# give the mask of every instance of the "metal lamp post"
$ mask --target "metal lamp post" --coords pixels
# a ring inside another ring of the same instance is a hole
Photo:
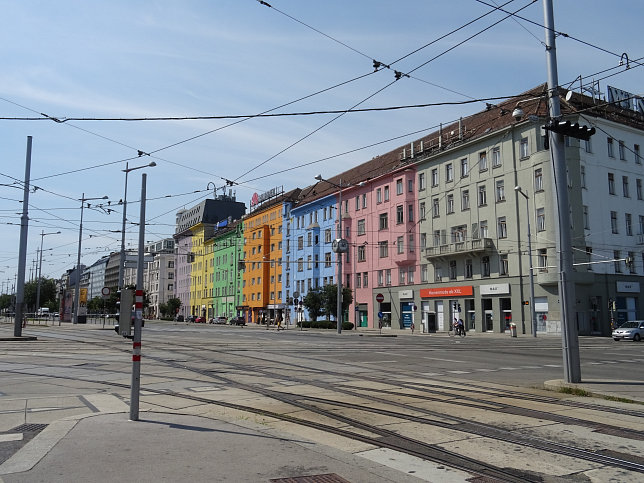
[[[343,251],[337,251],[337,261],[338,265],[337,286],[337,333],[341,335],[342,327],[342,259]],[[342,230],[342,179],[339,185],[323,178],[320,174],[314,178],[319,181],[324,181],[339,189],[338,230],[339,236],[338,240],[342,240],[343,233]]]
[[[73,324],[78,324],[78,315],[80,304],[80,276],[81,278],[80,269],[81,248],[82,242],[82,231],[83,215],[84,203],[87,201],[103,199],[108,199],[108,196],[89,198],[85,198],[84,194],[83,192],[82,197],[79,201],[81,201],[81,209],[79,229],[79,235],[77,259],[76,270],[76,278],[75,292],[74,307]]]
[[[537,337],[537,329],[536,312],[534,304],[534,277],[532,257],[531,236],[530,217],[529,198],[525,192],[523,192],[520,186],[516,186],[515,191],[524,197],[526,201],[526,212],[528,247],[529,268],[530,272],[529,274],[530,294],[530,309],[532,324],[531,323],[533,337]]]
[[[125,174],[125,184],[123,202],[121,241],[120,259],[119,263],[118,284],[119,289],[123,288],[124,269],[125,257],[125,228],[126,222],[127,200],[127,196],[128,176],[129,172],[139,169],[156,166],[156,164],[153,160],[150,164],[129,168],[129,163],[126,163],[126,169],[122,170]]]
[[[44,236],[55,234],[60,234],[61,231],[46,233],[42,229],[41,236],[41,243],[40,250],[39,263],[37,275],[37,283],[36,306],[36,312],[38,312],[40,308],[40,293],[42,273],[42,260],[43,246]]]

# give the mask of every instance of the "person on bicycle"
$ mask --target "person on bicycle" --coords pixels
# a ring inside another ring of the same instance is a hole
[[[462,319],[460,318],[459,318],[456,325],[456,334],[461,335],[465,335],[464,323]]]

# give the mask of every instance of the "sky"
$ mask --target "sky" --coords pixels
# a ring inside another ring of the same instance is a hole
[[[0,0],[0,291],[6,293],[17,273],[27,138],[32,135],[28,244],[25,279],[35,278],[34,261],[43,242],[42,276],[58,278],[77,263],[81,198],[102,198],[84,209],[81,263],[88,265],[119,248],[126,162],[130,168],[156,162],[157,167],[131,171],[128,177],[127,247],[137,248],[142,173],[147,172],[146,243],[173,235],[176,212],[226,189],[248,205],[253,194],[283,186],[284,190],[312,185],[317,174],[329,177],[412,141],[446,123],[483,109],[486,103],[436,105],[516,95],[547,81],[542,1],[505,0],[503,8],[525,18],[516,18],[494,9],[494,0],[343,0],[270,0],[267,6],[256,0],[56,0]],[[641,1],[554,0],[555,30],[567,34],[557,36],[558,82],[565,87],[596,79],[604,96],[608,84],[642,96],[644,69],[635,61],[644,57]],[[435,104],[425,107],[350,113],[244,118],[261,113],[295,113],[417,105]],[[373,59],[391,66],[374,72]],[[240,116],[226,119],[182,119],[178,118]],[[396,81],[393,70],[409,75]]]

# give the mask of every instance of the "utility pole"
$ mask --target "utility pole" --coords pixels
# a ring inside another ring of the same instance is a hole
[[[562,133],[550,130],[548,134],[550,138],[550,146],[554,171],[555,189],[555,215],[558,221],[555,225],[556,229],[556,245],[558,257],[559,282],[558,287],[561,307],[562,333],[562,345],[564,372],[565,381],[571,383],[581,383],[581,375],[578,336],[574,317],[575,313],[575,305],[574,284],[568,280],[568,276],[573,273],[572,251],[567,176],[565,160],[565,148]],[[543,0],[548,80],[549,112],[552,121],[557,121],[561,117],[555,40],[554,19],[552,0]]]
[[[27,136],[27,146],[25,172],[23,195],[23,204],[22,208],[19,252],[18,269],[16,285],[15,313],[14,324],[14,337],[22,337],[22,320],[23,316],[25,272],[26,266],[27,239],[28,235],[28,220],[29,190],[32,144],[32,136]]]

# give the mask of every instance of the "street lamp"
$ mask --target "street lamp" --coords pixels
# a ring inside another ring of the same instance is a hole
[[[40,308],[40,293],[42,273],[42,260],[43,246],[44,236],[55,234],[60,234],[61,231],[46,233],[42,229],[41,236],[41,241],[39,263],[37,277],[37,287],[36,308],[36,312],[38,312]]]
[[[341,179],[339,185],[335,183],[325,179],[320,174],[314,177],[318,181],[324,181],[333,186],[339,189],[338,220],[338,238],[333,243],[333,251],[335,251],[337,255],[338,272],[337,279],[337,333],[341,335],[342,327],[342,254],[348,250],[348,242],[343,238],[342,225],[342,191],[343,187]]]
[[[118,288],[123,289],[124,268],[125,258],[125,229],[126,221],[127,199],[128,173],[132,171],[143,168],[156,166],[156,163],[152,160],[149,164],[131,168],[129,168],[129,163],[126,163],[126,169],[122,170],[125,174],[125,185],[123,201],[122,226],[121,246],[119,267],[118,280]]]
[[[75,308],[73,318],[73,324],[78,324],[78,315],[80,304],[80,261],[81,255],[82,235],[82,231],[83,213],[84,203],[87,201],[103,199],[108,199],[108,196],[89,198],[85,198],[84,194],[83,192],[82,197],[79,201],[81,201],[81,209],[79,229],[79,235],[77,259],[76,270],[76,276],[75,295],[74,304]]]
[[[530,296],[530,310],[532,322],[531,326],[533,336],[537,338],[537,328],[536,313],[534,303],[534,278],[532,258],[531,239],[530,217],[529,198],[525,192],[523,192],[521,186],[515,186],[515,191],[523,196],[526,200],[526,213],[528,245],[529,270]]]

